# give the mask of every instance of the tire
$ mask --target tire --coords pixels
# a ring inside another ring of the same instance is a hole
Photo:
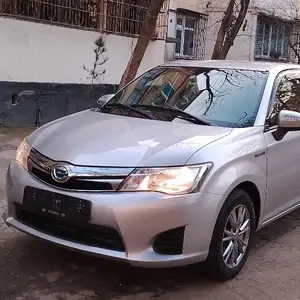
[[[209,275],[213,280],[222,281],[230,280],[240,273],[244,266],[248,257],[251,244],[256,224],[256,218],[253,203],[249,195],[243,190],[237,188],[227,198],[219,214],[214,230],[211,242],[208,258],[206,262]],[[232,226],[234,218],[234,213],[237,215],[243,216],[243,210],[245,216],[244,223],[236,221],[236,227]],[[238,259],[235,260],[229,252],[233,253],[234,251]],[[227,249],[239,249],[236,251],[232,250],[232,252]],[[240,229],[239,223],[244,224]],[[234,230],[231,228],[236,228],[239,227],[239,230]],[[239,232],[239,234],[234,234],[231,232]],[[244,241],[248,241],[246,247]],[[230,239],[227,241],[223,241],[223,239]],[[245,230],[242,230],[246,224]],[[227,254],[226,250],[229,251]],[[241,233],[245,231],[242,235]]]

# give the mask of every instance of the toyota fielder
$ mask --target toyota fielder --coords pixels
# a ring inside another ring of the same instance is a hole
[[[149,267],[171,267],[205,261],[208,269],[215,279],[226,280],[238,274],[245,264],[254,232],[278,218],[300,206],[300,167],[297,163],[300,151],[300,65],[218,61],[178,61],[153,68],[130,83],[114,95],[108,95],[99,99],[97,108],[86,110],[54,121],[43,126],[24,139],[17,151],[16,157],[9,167],[6,186],[8,209],[4,216],[5,223],[22,231],[55,244],[87,253],[125,261],[134,266]]]

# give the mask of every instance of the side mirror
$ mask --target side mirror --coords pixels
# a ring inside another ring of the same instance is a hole
[[[101,107],[103,106],[116,95],[114,94],[107,94],[102,96],[97,100],[97,104],[101,106]]]
[[[286,110],[281,110],[277,116],[277,119],[276,124],[277,124],[279,128],[284,128],[288,130],[300,130],[300,113],[292,111]]]
[[[292,111],[287,110],[283,110],[278,113],[276,121],[276,126],[277,124],[278,128],[273,134],[273,135],[276,140],[280,140],[285,136],[287,132],[292,131],[300,131],[300,113]]]

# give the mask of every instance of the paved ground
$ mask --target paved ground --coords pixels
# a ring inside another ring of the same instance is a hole
[[[295,212],[267,228],[258,234],[247,266],[239,277],[227,283],[217,284],[206,280],[201,274],[199,265],[176,269],[148,270],[133,268],[126,265],[91,257],[65,250],[25,235],[4,226],[0,221],[0,300],[88,300],[93,299],[106,300],[110,299],[129,300],[133,299],[138,300],[154,299],[165,300],[194,300],[198,299],[209,300],[221,299],[226,300],[250,299],[295,300],[300,299],[300,212]],[[4,195],[3,191],[6,169],[10,160],[14,155],[16,147],[29,130],[0,128],[0,214],[4,209]]]

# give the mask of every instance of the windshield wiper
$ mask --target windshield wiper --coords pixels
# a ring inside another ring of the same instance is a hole
[[[155,110],[160,112],[167,111],[165,112],[175,113],[177,118],[180,118],[191,122],[196,124],[203,125],[212,126],[216,126],[216,125],[208,121],[192,115],[178,108],[168,105],[156,106],[148,105],[144,105],[134,104],[133,107],[144,108],[144,109]]]
[[[106,108],[111,108],[124,109],[133,111],[148,118],[149,119],[157,119],[153,116],[149,115],[148,114],[141,111],[131,106],[120,103],[110,103],[103,106],[104,110]]]

